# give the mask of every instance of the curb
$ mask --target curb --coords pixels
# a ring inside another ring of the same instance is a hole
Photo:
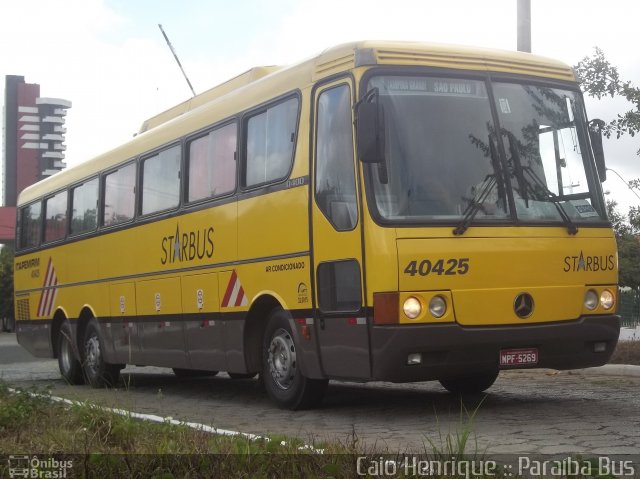
[[[587,375],[591,376],[600,375],[612,376],[629,377],[635,377],[640,378],[640,366],[635,365],[613,364],[608,364],[603,366],[590,368],[580,369],[568,371],[569,374],[574,375]]]

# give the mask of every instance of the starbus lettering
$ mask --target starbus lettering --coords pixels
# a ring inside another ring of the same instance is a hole
[[[615,266],[615,260],[614,255],[603,256],[595,255],[586,255],[581,251],[579,256],[566,256],[564,259],[564,265],[563,272],[574,272],[585,271],[589,272],[608,271],[614,270]]]
[[[177,262],[192,261],[196,259],[210,258],[213,256],[214,248],[213,238],[214,228],[210,227],[200,230],[184,232],[180,232],[179,224],[177,224],[175,234],[162,237],[161,246],[162,251],[161,258],[161,264],[172,264]]]

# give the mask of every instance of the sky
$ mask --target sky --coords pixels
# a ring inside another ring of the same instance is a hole
[[[516,50],[516,0],[384,0],[244,0],[238,1],[202,0],[3,0],[0,4],[0,103],[4,103],[4,75],[23,75],[28,83],[40,83],[41,96],[68,99],[73,105],[67,115],[66,163],[73,166],[130,139],[145,119],[189,98],[191,93],[157,25],[162,23],[197,94],[257,65],[285,65],[304,60],[335,44],[365,39],[426,41]],[[637,48],[637,20],[640,16],[640,3],[635,0],[532,0],[532,52],[574,65],[599,46],[624,79],[640,86],[640,55]],[[640,137],[605,140],[606,164],[626,180],[640,178]],[[640,201],[617,175],[610,173],[604,187],[607,197],[618,202],[622,213]],[[632,107],[622,99],[587,100],[588,117],[609,120]]]

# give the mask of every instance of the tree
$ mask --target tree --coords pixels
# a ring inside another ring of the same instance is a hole
[[[2,318],[13,318],[14,314],[13,301],[13,273],[14,253],[13,248],[5,245],[0,251],[0,327],[2,322]]]
[[[631,103],[632,108],[622,114],[618,114],[616,118],[605,124],[603,132],[608,139],[614,134],[618,138],[625,134],[633,136],[640,131],[640,88],[633,86],[631,82],[621,80],[617,68],[606,59],[603,51],[596,46],[594,56],[584,58],[574,67],[583,90],[590,96],[600,99],[604,96],[621,96]],[[629,183],[640,182],[640,179]],[[640,155],[640,148],[636,153]]]
[[[619,284],[633,289],[640,292],[640,237],[638,233],[640,230],[639,218],[636,213],[635,217],[630,218],[620,214],[616,208],[617,204],[613,201],[607,201],[607,212],[613,228],[616,238],[618,250],[619,274]],[[638,208],[631,208],[637,213]]]
[[[626,134],[633,137],[636,133],[640,133],[640,88],[634,86],[631,82],[622,80],[616,67],[607,60],[602,50],[596,47],[593,56],[583,58],[574,68],[583,89],[589,96],[599,99],[605,96],[613,97],[618,96],[624,98],[631,104],[631,108],[605,124],[603,132],[606,138],[611,138],[614,134],[616,139]],[[631,207],[627,215],[621,215],[616,209],[616,203],[607,201],[607,212],[615,233],[618,248],[619,268],[619,282],[621,286],[628,286],[640,292],[640,207]],[[628,188],[640,190],[640,178],[628,182]],[[640,156],[640,149],[635,153]]]

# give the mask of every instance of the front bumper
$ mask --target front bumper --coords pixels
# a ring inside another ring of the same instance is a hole
[[[607,316],[585,317],[572,321],[532,325],[479,327],[465,327],[455,324],[376,326],[372,328],[371,341],[373,370],[372,379],[397,382],[422,381],[454,376],[493,371],[499,368],[499,351],[503,349],[522,348],[538,348],[539,362],[534,367],[564,370],[604,365],[610,358],[617,344],[620,328],[620,319],[616,314]],[[407,356],[413,353],[422,354],[422,364],[407,365]],[[594,352],[595,342],[606,342],[605,352]]]

